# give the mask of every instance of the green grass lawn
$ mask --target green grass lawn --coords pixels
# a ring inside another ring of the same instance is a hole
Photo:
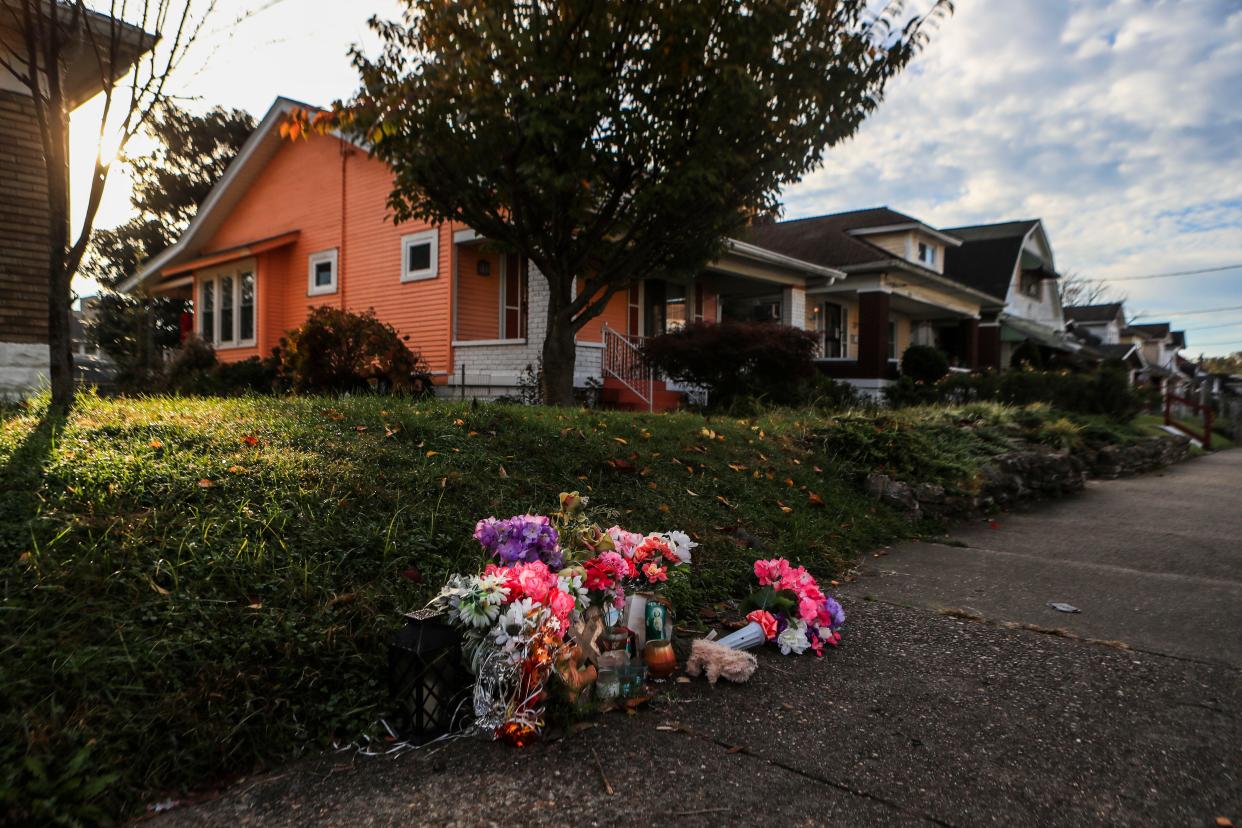
[[[83,399],[68,421],[48,417],[40,405],[0,409],[0,550],[7,562],[0,595],[0,682],[7,704],[0,708],[0,808],[31,822],[131,813],[155,795],[209,785],[227,773],[251,770],[364,732],[385,710],[384,645],[403,611],[418,608],[452,572],[478,569],[484,562],[471,533],[478,518],[552,509],[561,490],[580,490],[603,519],[641,532],[683,528],[701,541],[691,573],[669,589],[684,619],[699,607],[747,592],[755,557],[785,556],[827,579],[861,551],[914,532],[906,521],[860,494],[859,476],[878,468],[908,479],[968,484],[978,467],[1016,429],[1059,438],[1082,429],[1043,410],[1016,412],[996,406],[841,415],[789,412],[739,419],[406,401],[392,398]],[[1111,439],[1129,439],[1133,431],[1088,422]]]

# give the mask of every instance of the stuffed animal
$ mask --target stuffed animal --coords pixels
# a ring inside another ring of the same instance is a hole
[[[757,668],[757,660],[753,654],[743,651],[734,649],[706,639],[699,639],[692,643],[690,656],[686,663],[685,672],[692,676],[697,676],[705,672],[709,682],[714,685],[719,677],[723,677],[731,681],[740,683],[748,681]]]

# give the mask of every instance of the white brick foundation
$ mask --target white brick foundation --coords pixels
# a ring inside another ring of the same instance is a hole
[[[0,342],[0,400],[20,399],[47,385],[50,359],[49,347],[45,344]]]

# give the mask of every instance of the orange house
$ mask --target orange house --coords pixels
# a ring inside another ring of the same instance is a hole
[[[278,125],[300,103],[278,98],[177,242],[149,260],[121,287],[192,299],[195,333],[213,345],[221,362],[268,355],[287,331],[300,325],[314,306],[328,304],[354,311],[374,310],[380,319],[393,325],[428,362],[441,394],[489,398],[513,392],[527,366],[537,366],[546,325],[547,285],[538,272],[516,256],[502,253],[468,227],[452,224],[392,223],[386,203],[392,184],[392,171],[363,148],[338,135],[318,135],[292,142],[279,137]],[[804,328],[806,287],[833,283],[844,275],[839,271],[732,240],[724,255],[691,280],[647,279],[614,296],[605,310],[578,333],[576,385],[601,380],[616,402],[655,407],[663,383],[634,375],[632,353],[636,341],[674,328],[690,320],[718,320],[725,316],[780,319]]]

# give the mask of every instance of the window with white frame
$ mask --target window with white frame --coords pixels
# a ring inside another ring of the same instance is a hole
[[[308,296],[335,293],[337,289],[338,279],[338,249],[332,249],[310,254],[308,262]]]
[[[918,260],[923,264],[934,267],[936,262],[936,252],[935,247],[924,242],[918,242]]]
[[[256,345],[256,285],[253,263],[245,263],[215,270],[200,276],[198,282],[198,332],[201,338],[216,348],[248,347]]]
[[[404,236],[402,240],[402,268],[401,281],[405,282],[432,279],[436,277],[438,272],[438,229],[429,230]]]
[[[525,339],[527,335],[527,303],[525,271],[518,256],[508,255],[502,263],[501,296],[501,339]]]

